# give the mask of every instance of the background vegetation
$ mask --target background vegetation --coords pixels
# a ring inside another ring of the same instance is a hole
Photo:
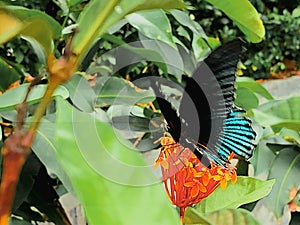
[[[119,143],[108,120],[121,132],[128,129],[128,117],[132,134],[128,141],[135,144],[139,140],[136,147],[144,153],[159,146],[153,142],[161,136],[163,131],[160,126],[149,129],[149,122],[155,118],[161,123],[159,111],[154,110],[148,103],[152,101],[156,105],[153,94],[144,83],[132,84],[135,80],[151,75],[148,69],[151,56],[160,57],[167,62],[167,66],[159,64],[161,75],[179,83],[194,70],[196,64],[210,52],[210,48],[219,44],[219,40],[225,41],[241,36],[252,42],[259,42],[263,36],[263,29],[245,16],[241,9],[245,9],[249,1],[236,1],[233,7],[223,8],[218,5],[218,1],[189,1],[188,11],[175,10],[136,12],[117,22],[113,27],[105,27],[101,32],[107,31],[101,38],[90,44],[80,62],[79,71],[69,81],[58,88],[37,133],[36,140],[31,148],[33,152],[28,158],[21,173],[12,211],[18,218],[12,217],[11,224],[28,224],[32,221],[52,221],[58,224],[68,224],[63,208],[58,203],[59,196],[67,192],[74,194],[83,204],[89,224],[118,224],[129,224],[146,221],[150,224],[157,220],[162,224],[179,224],[175,210],[171,209],[160,185],[142,188],[122,187],[100,176],[85,161],[82,151],[89,157],[92,166],[105,165],[111,170],[124,171],[115,164],[107,164],[104,158],[94,156],[107,148],[120,160],[138,165],[145,165],[142,158]],[[236,104],[246,109],[248,114],[254,121],[258,137],[258,146],[250,163],[238,162],[238,174],[245,176],[235,185],[231,185],[224,191],[218,190],[187,213],[187,224],[194,222],[205,224],[221,223],[234,224],[229,217],[235,216],[246,222],[240,224],[287,224],[299,224],[299,173],[300,119],[299,115],[300,97],[296,96],[285,100],[276,100],[261,86],[252,79],[243,76],[238,79]],[[297,61],[299,52],[299,9],[296,0],[292,3],[256,0],[252,2],[260,13],[266,29],[265,42],[248,44],[239,73],[255,78],[263,78],[280,69],[286,69],[285,59]],[[36,104],[42,97],[47,81],[46,62],[43,54],[36,54],[36,44],[18,37],[0,46],[0,91],[4,93],[0,96],[1,136],[1,146],[15,123],[16,112],[14,107],[22,101],[30,76],[43,76],[42,84],[37,85],[28,99],[30,105],[28,116],[29,120],[36,109]],[[82,31],[74,40],[74,49],[78,50],[89,35],[88,22],[92,23],[95,13],[92,8],[87,8],[87,4],[95,4],[96,1],[19,1],[4,2],[44,11],[51,17],[51,29],[56,30],[58,35],[54,39],[54,52],[57,59],[61,56],[68,39],[72,34],[73,24],[80,23]],[[144,56],[147,60],[124,67],[111,77],[119,58],[110,53],[110,49],[138,40],[144,46],[126,46],[126,50],[134,56]],[[174,52],[181,62],[175,61],[178,70],[170,67],[174,61],[163,55],[163,45],[147,45],[147,40],[156,40],[158,35],[165,44],[181,46],[181,51]],[[150,172],[143,175],[150,180],[154,179]],[[95,136],[89,135],[91,127],[95,127]],[[240,17],[231,19],[230,15],[237,12]],[[257,96],[265,98],[267,103],[262,104]],[[191,55],[193,60],[185,61],[185,55]],[[72,124],[74,119],[85,123],[75,123],[75,130]],[[176,90],[169,89],[170,96],[176,94]],[[138,16],[144,20],[138,20],[133,16]],[[96,142],[100,137],[102,144]],[[119,90],[124,91],[120,97]],[[244,27],[243,33],[239,30]],[[143,92],[138,90],[147,89]]]

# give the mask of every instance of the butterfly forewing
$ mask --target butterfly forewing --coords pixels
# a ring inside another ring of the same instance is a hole
[[[200,65],[196,70],[191,78],[187,78],[185,89],[180,105],[179,111],[179,115],[185,123],[181,124],[183,135],[207,147],[206,151],[211,151],[211,154],[218,154],[217,149],[214,147],[216,142],[220,139],[219,134],[222,134],[223,125],[229,112],[233,105],[235,86],[235,73],[242,48],[240,40],[234,40],[223,45],[212,52]]]

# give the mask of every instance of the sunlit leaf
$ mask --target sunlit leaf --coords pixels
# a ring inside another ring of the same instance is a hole
[[[241,87],[247,88],[256,93],[260,95],[269,100],[273,100],[274,99],[272,95],[260,84],[258,83],[253,79],[249,77],[237,77],[237,86],[238,88]]]
[[[246,110],[253,109],[251,108],[255,108],[259,105],[259,101],[257,97],[250,89],[243,87],[238,87],[236,91],[236,95],[235,104],[240,107],[241,107]]]
[[[13,110],[17,104],[18,104],[22,102],[27,91],[28,87],[29,84],[24,84],[22,85],[17,87],[0,95],[0,112],[2,111],[6,111]],[[31,91],[27,100],[28,104],[33,104],[38,102],[42,97],[46,89],[46,85],[37,85]],[[62,86],[58,87],[54,94],[54,96],[61,96],[65,98],[69,97],[69,94],[66,88]]]
[[[274,180],[267,181],[263,181],[255,178],[245,177],[239,176],[236,183],[234,184],[229,183],[225,190],[219,188],[197,205],[197,210],[202,213],[206,213],[225,208],[236,208],[244,204],[250,203],[255,201],[269,194],[271,190],[274,183]],[[222,201],[219,200],[222,199]]]
[[[72,49],[77,55],[81,55],[79,59],[79,63],[81,62],[82,58],[86,53],[90,46],[94,43],[96,39],[102,36],[110,27],[123,18],[127,15],[134,12],[142,10],[150,9],[165,8],[181,8],[185,7],[185,6],[182,0],[155,0],[151,1],[141,0],[132,1],[126,0],[106,0],[100,1],[96,0],[92,0],[84,9],[80,15],[78,22],[80,32],[75,36],[72,45]]]
[[[173,40],[172,34],[172,30],[171,25],[168,18],[164,12],[163,10],[148,10],[150,11],[145,11],[133,13],[129,15],[126,17],[129,23],[145,36],[151,39],[162,41],[169,44],[170,46],[175,47],[175,44]]]
[[[184,220],[184,224],[215,225],[260,225],[259,221],[248,211],[244,209],[224,209],[212,212],[213,213],[204,214],[206,215],[199,213],[196,209],[190,208],[189,208],[186,213]]]
[[[84,113],[72,108],[69,104],[57,97],[57,116],[55,128],[56,134],[56,153],[59,161],[71,180],[78,198],[84,207],[89,224],[122,224],[127,225],[136,224],[139,220],[143,224],[148,225],[152,225],[157,223],[165,225],[172,225],[179,224],[178,214],[170,206],[161,183],[152,183],[156,180],[150,168],[144,166],[146,166],[140,154],[129,147],[126,147],[125,142],[121,143],[122,138],[117,137],[110,125],[97,120],[90,114]],[[152,205],[156,207],[148,207]]]
[[[21,7],[15,6],[8,6],[4,7],[0,7],[0,16],[1,22],[10,25],[4,27],[0,29],[0,45],[8,41],[12,38],[18,35],[24,36],[26,40],[30,41],[34,48],[38,52],[39,57],[45,62],[47,57],[53,50],[53,39],[59,36],[61,32],[61,26],[53,18],[42,12],[38,10],[29,9]]]
[[[224,12],[227,16],[233,20],[239,28],[246,36],[248,40],[255,43],[262,41],[265,35],[265,30],[262,22],[258,13],[252,4],[247,0],[221,0],[223,1],[215,0],[205,0],[212,4],[217,8]]]

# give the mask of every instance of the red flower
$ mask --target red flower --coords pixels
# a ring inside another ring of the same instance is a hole
[[[235,168],[227,169],[221,166],[211,163],[211,168],[208,168],[202,164],[196,156],[190,150],[184,149],[184,147],[174,141],[172,138],[166,137],[161,139],[162,148],[161,152],[155,164],[160,165],[162,173],[162,177],[166,191],[172,203],[180,208],[180,219],[183,220],[185,210],[189,206],[195,205],[208,196],[217,188],[221,185],[221,189],[225,189],[229,180],[235,183],[237,178]],[[233,158],[234,154],[232,153],[229,158],[230,161]]]

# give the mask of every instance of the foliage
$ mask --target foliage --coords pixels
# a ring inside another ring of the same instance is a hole
[[[269,77],[270,75],[283,70],[292,70],[298,68],[299,50],[299,45],[300,41],[299,34],[299,10],[297,1],[290,2],[284,1],[256,0],[251,1],[261,14],[261,18],[264,24],[266,31],[266,35],[264,41],[258,44],[249,44],[247,47],[247,51],[242,60],[245,67],[243,69],[243,73],[256,79]],[[199,0],[190,0],[191,3],[197,10],[193,12],[196,21],[200,23],[208,34],[219,38],[222,40],[226,40],[236,36],[240,36],[242,34],[236,29],[236,25],[225,15],[219,10]],[[288,60],[293,60],[297,62],[293,62],[291,66]]]
[[[263,200],[259,201],[253,211],[257,218],[265,224],[272,224],[277,223],[282,220],[288,224],[291,219],[291,215],[296,216],[290,213],[298,210],[298,203],[296,199],[298,198],[298,190],[300,183],[298,176],[300,167],[299,166],[299,142],[300,138],[299,133],[299,117],[298,113],[299,103],[299,96],[292,97],[282,100],[271,100],[269,95],[263,95],[270,100],[264,104],[254,105],[248,108],[248,113],[253,117],[254,121],[262,126],[258,131],[259,137],[259,141],[254,156],[251,160],[254,170],[254,175],[260,177],[262,176],[268,179],[275,179],[276,181],[269,196]],[[252,92],[244,92],[244,99],[248,99],[239,106],[248,105],[248,101],[253,101],[253,94],[246,94]],[[249,83],[245,83],[242,87],[254,90],[258,93],[260,88],[254,86]],[[265,220],[266,215],[270,216],[270,220]]]
[[[266,36],[266,41],[254,47],[255,52],[249,52],[250,56],[244,63],[250,73],[256,78],[268,76],[268,74],[278,73],[279,71],[287,69],[296,69],[297,64],[292,64],[291,66],[287,64],[289,60],[293,60],[298,62],[299,57],[300,41],[299,31],[300,21],[300,16],[299,12],[300,8],[296,8],[291,12],[285,9],[279,15],[278,9],[274,8],[261,17],[267,31]]]
[[[60,15],[63,19],[58,22],[43,14],[44,24],[43,28],[48,35],[45,39],[35,32],[38,28],[25,35],[35,39],[39,44],[35,45],[44,58],[49,75],[47,88],[53,81],[54,75],[71,75],[63,78],[69,81],[58,87],[46,112],[37,131],[35,141],[32,146],[34,160],[38,161],[37,166],[31,168],[35,174],[41,173],[45,181],[63,186],[81,201],[90,224],[136,224],[143,220],[143,224],[178,224],[179,220],[176,212],[169,204],[162,187],[137,150],[146,151],[157,147],[154,141],[162,135],[160,114],[155,108],[154,96],[144,77],[151,75],[151,61],[160,68],[161,76],[180,83],[194,70],[196,66],[219,41],[214,38],[208,37],[199,24],[192,20],[187,11],[161,9],[184,6],[181,1],[114,1],[90,1],[86,6],[84,1],[69,0],[57,2],[61,10],[55,18]],[[282,194],[274,197],[273,191],[265,204],[273,205],[274,200],[277,204],[272,210],[278,219],[282,216],[282,211],[288,200],[288,190],[295,185],[297,168],[299,137],[293,131],[298,131],[298,118],[295,113],[298,108],[289,102],[278,102],[262,87],[250,79],[239,79],[236,104],[245,107],[257,122],[265,126],[264,130],[257,130],[258,135],[262,137],[252,162],[257,176],[261,172],[269,172],[269,178],[276,178],[278,170],[285,172],[285,180],[278,179],[274,184],[275,190],[280,190]],[[202,221],[227,221],[230,216],[250,222],[244,224],[259,224],[250,212],[242,209],[232,209],[259,199],[268,194],[274,181],[263,181],[248,177],[241,177],[236,185],[229,186],[227,192],[217,191],[192,211],[196,216],[187,215],[187,224]],[[49,199],[39,200],[40,195],[34,188],[41,186],[39,175],[34,177],[25,188],[26,192],[17,189],[12,213],[21,216],[27,221],[52,221],[61,225],[63,211],[54,213],[55,206],[47,204]],[[256,42],[263,38],[264,29],[254,8],[246,1],[239,1],[239,5],[253,12],[254,17],[247,17],[243,11],[230,4],[219,5],[216,1],[209,1],[217,6],[236,22],[250,41]],[[28,85],[23,84],[0,96],[0,114],[4,121],[15,122],[16,112],[14,108],[21,100]],[[5,7],[4,18],[17,23],[19,28],[8,34],[12,36],[23,34],[27,25],[41,16],[39,11],[11,8],[8,14]],[[28,96],[28,127],[37,122],[32,115],[43,106],[36,104],[38,100],[45,101],[42,95],[46,85],[38,84]],[[8,71],[6,76],[12,75],[13,79],[8,83],[13,82],[24,74],[7,62],[0,65]],[[234,196],[230,204],[219,207],[213,205],[218,194],[230,199],[234,191]],[[21,180],[33,172],[25,167],[20,176],[20,185],[27,182]],[[257,93],[267,98],[269,102],[260,106]],[[166,92],[177,97],[178,91],[171,87],[166,87]],[[269,155],[267,164],[261,161],[260,154]],[[32,19],[22,20],[25,13],[32,13]],[[68,67],[55,67],[64,61],[69,61]],[[51,180],[46,171],[55,174],[56,178]],[[79,28],[72,32],[73,22],[78,24]],[[54,50],[60,59],[52,61]],[[7,89],[8,84],[0,82],[3,91]],[[124,44],[137,40],[139,45],[130,45]],[[34,213],[31,209],[32,205],[42,213]],[[267,119],[265,115],[272,112],[272,120]],[[53,193],[53,185],[48,185],[49,193]],[[66,55],[61,53],[61,46],[65,46]],[[129,141],[120,135],[120,131],[125,133]],[[268,137],[279,138],[279,144]],[[298,104],[298,98],[288,100]],[[155,8],[160,10],[146,11],[141,10]],[[71,40],[66,46],[62,43],[66,40]],[[53,194],[49,200],[59,197]],[[281,134],[288,138],[283,140]],[[176,105],[176,97],[172,101]],[[295,160],[290,163],[293,155]],[[269,148],[269,142],[273,147]]]

